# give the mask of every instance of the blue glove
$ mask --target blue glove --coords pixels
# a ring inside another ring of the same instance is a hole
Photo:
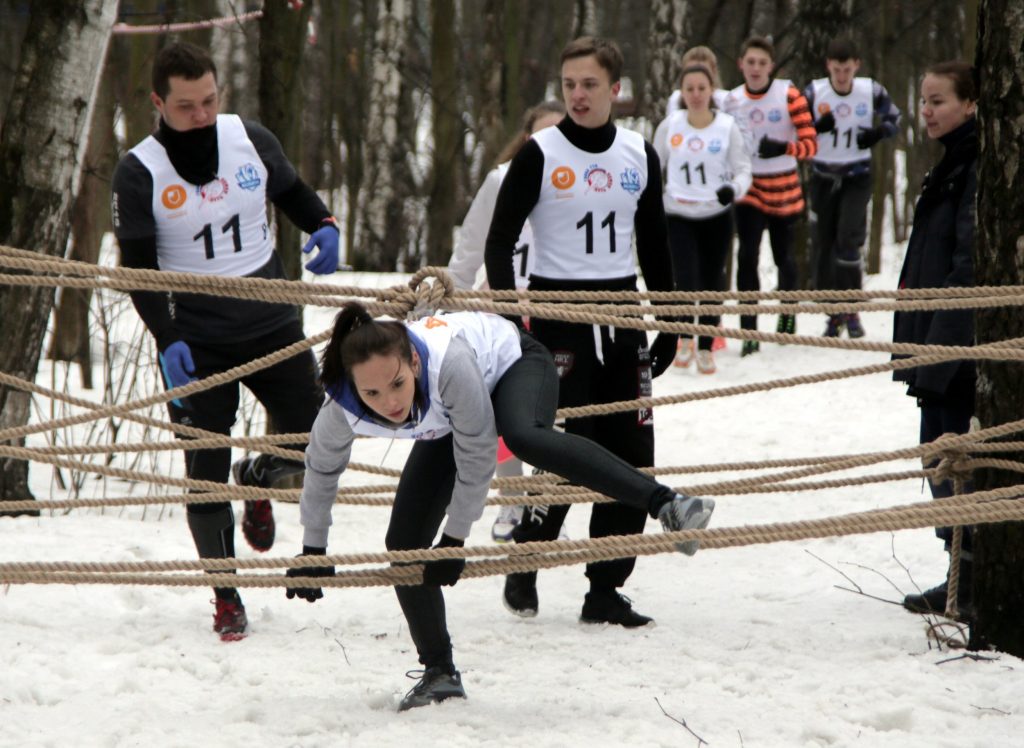
[[[339,242],[340,232],[333,217],[324,220],[320,228],[311,234],[310,238],[302,250],[306,254],[310,253],[314,247],[320,247],[317,256],[306,265],[306,269],[316,274],[328,274],[336,272],[338,268]]]
[[[187,343],[179,340],[168,346],[159,356],[161,366],[168,388],[176,388],[195,381],[195,377],[191,376],[195,369],[190,349]],[[171,401],[179,407],[187,407],[177,398]]]

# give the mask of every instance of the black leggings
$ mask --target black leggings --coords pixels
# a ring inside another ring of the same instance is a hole
[[[510,450],[527,463],[604,494],[655,516],[662,505],[673,497],[673,491],[588,439],[552,429],[558,401],[558,378],[550,352],[528,334],[522,334],[523,355],[500,379],[491,396],[497,429]],[[415,442],[398,485],[386,538],[387,550],[410,550],[430,547],[441,525],[452,494],[456,473],[452,436]],[[422,664],[426,667],[451,664],[452,657],[443,596],[439,586],[396,586],[396,593]]]
[[[733,223],[731,210],[727,210],[718,215],[703,219],[690,219],[673,215],[667,217],[668,233],[676,291],[724,291],[726,259],[731,246]],[[701,314],[698,321],[702,325],[718,325],[720,318],[718,314]],[[712,336],[699,336],[699,349],[712,350]],[[717,306],[721,302],[701,302],[701,306]],[[692,322],[693,316],[680,318],[684,322]]]
[[[867,236],[867,206],[871,196],[872,186],[871,173],[834,178],[812,173],[809,190],[813,222],[811,226],[815,261],[815,287],[819,290],[840,290],[859,289],[863,286],[861,265],[839,264],[836,259],[858,258]]]
[[[739,242],[737,265],[737,291],[760,291],[758,265],[760,244],[764,228],[768,229],[773,256],[778,272],[778,290],[797,290],[797,271],[792,252],[794,237],[794,224],[799,216],[775,216],[767,214],[755,207],[741,203],[735,206],[737,231]],[[757,329],[756,315],[741,316],[741,329]]]

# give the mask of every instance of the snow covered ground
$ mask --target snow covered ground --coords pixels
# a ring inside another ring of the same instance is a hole
[[[470,699],[396,715],[395,703],[415,681],[403,677],[417,662],[393,592],[387,588],[331,590],[316,605],[286,600],[282,590],[243,590],[251,624],[249,638],[226,645],[212,633],[209,590],[114,586],[11,586],[0,591],[0,746],[504,746],[698,746],[698,737],[711,746],[994,747],[1020,745],[1024,727],[1024,662],[1009,656],[975,662],[928,642],[923,619],[892,605],[837,589],[847,581],[822,561],[842,569],[869,593],[896,602],[916,584],[929,587],[944,575],[945,555],[930,529],[880,534],[641,558],[624,591],[658,625],[641,630],[583,626],[577,619],[587,583],[579,566],[540,573],[540,615],[531,621],[511,617],[500,604],[501,578],[466,580],[446,594],[456,657]],[[658,464],[696,464],[894,449],[916,444],[918,415],[914,404],[886,374],[877,376],[662,408],[656,414]],[[181,508],[152,509],[80,510],[38,518],[0,519],[0,561],[191,559],[195,555]],[[729,526],[825,516],[922,500],[927,493],[919,480],[819,492],[720,497],[713,524]],[[656,396],[836,369],[884,360],[885,355],[766,345],[759,355],[740,360],[736,341],[717,357],[719,372],[711,377],[673,368],[655,383]],[[330,551],[382,551],[387,510],[337,507]],[[290,557],[302,548],[296,507],[278,506],[278,541],[272,553]],[[354,460],[401,466],[408,445],[362,439]],[[32,467],[33,486],[39,498],[63,498],[45,465]],[[889,248],[885,273],[868,279],[869,288],[893,288],[899,248]],[[891,313],[864,315],[869,339],[889,339]],[[569,535],[585,538],[588,510],[579,506],[569,513]],[[474,529],[470,544],[488,544],[492,507]],[[739,473],[670,477],[674,485],[735,478]],[[800,316],[799,332],[821,333],[824,316]],[[330,322],[329,310],[306,316],[310,335]],[[365,475],[351,474],[347,483],[369,483]],[[238,533],[241,557],[253,556]],[[99,485],[91,478],[81,490],[84,496]],[[393,279],[363,278],[367,283],[389,285]],[[887,466],[890,470],[914,469],[912,462]],[[107,494],[127,489],[107,480]],[[49,370],[38,381],[50,386]]]

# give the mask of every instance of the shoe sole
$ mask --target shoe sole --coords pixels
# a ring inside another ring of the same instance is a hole
[[[248,635],[248,630],[243,632],[224,632],[219,634],[220,640],[223,642],[234,642],[244,640]]]
[[[616,626],[626,629],[647,629],[656,627],[656,621],[653,619],[645,623],[636,625],[628,625],[605,620],[591,619],[586,618],[581,615],[578,619],[579,623],[589,626],[603,625]]]

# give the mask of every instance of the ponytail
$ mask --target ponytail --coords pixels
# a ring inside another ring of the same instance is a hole
[[[396,355],[404,361],[412,364],[412,348],[407,330],[401,322],[375,320],[361,303],[351,300],[344,305],[335,320],[332,335],[321,357],[321,382],[327,390],[335,388],[350,380],[352,367],[363,362],[376,355]]]

